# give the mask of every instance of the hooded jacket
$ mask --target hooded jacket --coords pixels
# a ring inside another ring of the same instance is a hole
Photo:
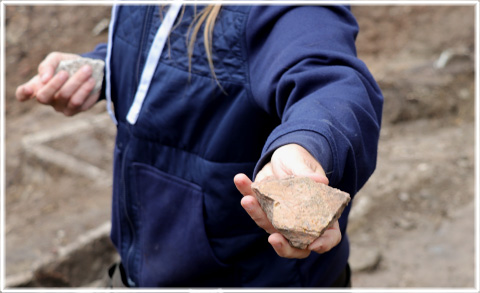
[[[189,67],[186,39],[196,9],[188,5],[178,18],[162,53],[137,121],[134,125],[125,120],[135,95],[149,49],[164,15],[159,6],[127,6],[118,7],[114,21],[111,57],[111,90],[118,130],[114,155],[114,170],[111,238],[120,255],[131,286],[148,287],[178,286],[183,287],[265,287],[306,287],[329,286],[346,266],[350,249],[346,229],[350,204],[344,211],[339,221],[343,240],[329,252],[322,254],[312,253],[306,260],[279,258],[267,241],[268,235],[254,223],[240,205],[241,195],[234,186],[233,177],[240,172],[253,177],[270,158],[275,149],[285,144],[296,143],[307,149],[322,165],[332,186],[354,195],[365,183],[375,168],[383,99],[380,90],[364,63],[357,58],[355,44],[358,26],[348,7],[340,6],[222,6],[214,27],[212,52],[215,72],[220,88],[212,76],[205,53],[202,30],[198,35]],[[103,44],[84,56],[105,59],[107,46]]]

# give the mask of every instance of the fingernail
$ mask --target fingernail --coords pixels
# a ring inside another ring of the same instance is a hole
[[[28,86],[24,86],[23,91],[24,94],[29,95],[33,93],[33,92],[32,88]]]
[[[64,71],[60,71],[58,74],[59,78],[61,81],[65,81],[67,80],[69,76],[68,72]]]
[[[47,71],[45,74],[44,72],[41,76],[41,81],[44,83],[46,83],[50,77],[50,75]]]
[[[96,84],[96,80],[92,77],[90,77],[88,81],[89,83]]]
[[[243,207],[248,211],[252,211],[253,210],[253,206],[251,204],[247,204]]]

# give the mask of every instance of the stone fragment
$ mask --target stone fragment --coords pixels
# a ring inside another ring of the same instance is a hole
[[[101,89],[104,75],[104,66],[105,64],[103,60],[94,59],[81,57],[81,58],[69,60],[62,60],[56,69],[56,73],[62,70],[67,71],[70,77],[79,69],[84,65],[89,64],[92,68],[92,76],[96,82],[95,86],[91,93],[91,94],[96,93]]]
[[[350,200],[349,194],[321,183],[316,182],[310,178],[304,177],[291,177],[283,179],[269,179],[262,181],[253,183],[252,188],[259,203],[274,227],[288,240],[291,246],[304,249],[317,238],[337,220]]]
[[[104,32],[108,30],[109,26],[110,20],[106,18],[104,18],[99,22],[98,22],[92,30],[92,34],[95,36],[97,36]]]
[[[352,272],[364,272],[371,271],[375,270],[378,266],[382,258],[381,252],[378,248],[370,246],[366,247],[367,246],[360,246],[352,245],[350,250],[349,263]]]

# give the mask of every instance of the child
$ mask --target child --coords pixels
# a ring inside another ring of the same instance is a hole
[[[110,113],[118,129],[114,154],[114,174],[111,237],[122,259],[113,279],[122,279],[123,285],[133,287],[245,287],[316,287],[349,286],[347,221],[350,205],[345,209],[338,222],[305,250],[293,248],[273,227],[252,195],[249,176],[257,181],[267,177],[306,176],[354,195],[364,184],[375,168],[383,99],[380,90],[365,65],[356,57],[355,40],[359,27],[347,6],[231,6],[209,5],[205,7],[185,6],[175,3],[169,6],[118,6],[113,7],[108,46],[104,43],[83,56],[106,60],[105,91],[90,94],[95,82],[91,77],[91,68],[86,66],[70,77],[65,72],[53,73],[60,60],[79,57],[71,54],[53,52],[39,65],[39,75],[17,89],[17,98],[22,101],[33,98],[69,116],[88,109],[101,97],[115,106]]]

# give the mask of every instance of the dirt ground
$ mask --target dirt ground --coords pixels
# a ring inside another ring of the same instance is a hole
[[[353,270],[353,287],[475,287],[474,259],[475,171],[475,118],[474,49],[475,17],[474,6],[432,5],[395,5],[373,6],[362,5],[351,7],[361,27],[357,44],[359,57],[368,65],[386,97],[376,173],[354,199],[349,234],[352,246],[350,262]],[[51,51],[86,52],[107,38],[107,31],[102,29],[110,16],[110,6],[22,6],[7,5],[5,14],[6,32],[5,144],[6,262],[6,278],[33,270],[38,263],[54,257],[62,247],[75,240],[79,235],[108,221],[110,214],[110,182],[101,177],[111,172],[111,158],[115,129],[106,116],[103,102],[90,111],[69,119],[34,102],[20,103],[13,98],[16,86],[32,77],[40,61]],[[69,164],[83,164],[83,173],[68,168]]]

